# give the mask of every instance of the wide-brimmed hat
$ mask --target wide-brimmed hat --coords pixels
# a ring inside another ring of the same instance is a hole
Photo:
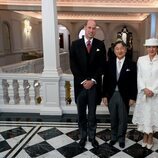
[[[158,46],[158,39],[154,38],[150,38],[150,39],[145,40],[145,42],[144,46]]]

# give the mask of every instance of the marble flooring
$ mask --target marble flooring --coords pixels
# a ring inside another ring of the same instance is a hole
[[[45,116],[45,117],[38,116],[35,114],[30,115],[26,114],[20,114],[0,114],[0,158],[158,158],[158,133],[154,133],[154,145],[151,150],[141,147],[142,139],[142,133],[138,132],[135,126],[132,125],[129,118],[128,130],[126,137],[126,145],[123,149],[119,147],[118,142],[113,146],[109,145],[111,131],[109,121],[109,116],[103,116],[97,119],[98,122],[96,138],[99,143],[99,149],[94,149],[88,141],[84,149],[80,149],[78,144],[79,140],[79,133],[75,115],[68,115],[60,117]]]

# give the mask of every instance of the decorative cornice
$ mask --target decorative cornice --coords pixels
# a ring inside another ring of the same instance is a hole
[[[85,7],[89,6],[90,7],[108,7],[132,7],[136,8],[141,7],[143,8],[144,6],[145,8],[148,7],[157,8],[158,6],[158,0],[57,0],[57,6],[77,7],[80,6]],[[41,0],[0,0],[0,5],[14,5],[35,6],[41,6]]]
[[[41,0],[0,0],[0,5],[15,5],[20,6],[18,5],[31,6],[41,6]]]
[[[60,6],[77,6],[75,7],[79,6],[86,7],[88,6],[93,7],[91,6],[98,7],[119,7],[117,6],[126,7],[137,7],[135,8],[142,7],[151,7],[155,8],[158,7],[158,1],[156,0],[57,0],[57,5]]]
[[[116,13],[118,14],[112,13],[85,13],[79,12],[81,13],[77,12],[79,13],[70,12],[62,13],[64,12],[59,12],[58,15],[58,20],[85,20],[94,18],[95,20],[112,21],[141,21],[145,19],[149,14],[145,13],[144,14],[138,13],[133,14],[123,13]],[[40,12],[33,12],[19,11],[15,11],[18,13],[23,14],[27,16],[30,16],[40,19],[42,18]]]
[[[85,20],[95,18],[95,20],[101,20],[112,21],[110,20],[117,21],[141,21],[145,19],[148,15],[149,14],[131,14],[123,13],[125,14],[121,13],[117,14],[113,13],[101,13],[103,14],[97,13],[78,13],[70,12],[64,13],[60,12],[62,13],[58,13],[58,19],[60,20],[64,20],[66,16],[66,20]]]
[[[56,0],[57,3],[58,19],[71,20],[83,20],[94,17],[97,20],[120,20],[137,21],[141,21],[145,19],[149,14],[150,13],[154,13],[152,12],[158,13],[158,0]],[[28,16],[32,16],[37,18],[41,18],[40,12],[41,10],[41,0],[0,0],[0,9],[3,10],[9,10],[30,11],[40,11],[35,13],[31,12],[23,12],[24,15],[28,14]]]

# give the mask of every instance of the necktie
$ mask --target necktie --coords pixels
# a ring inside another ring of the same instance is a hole
[[[120,73],[121,67],[121,61],[118,61],[118,65],[116,66],[118,66],[117,71],[118,69],[118,73]]]
[[[87,42],[87,49],[88,53],[90,53],[91,45],[91,41],[89,39]]]
[[[121,68],[121,61],[118,61],[117,66],[117,81],[119,79]]]

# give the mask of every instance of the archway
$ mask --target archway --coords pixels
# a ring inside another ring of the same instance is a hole
[[[60,53],[63,52],[68,52],[70,47],[70,34],[68,29],[63,25],[59,24],[58,26],[59,34],[59,45]]]
[[[7,22],[3,22],[2,25],[2,35],[3,39],[4,53],[6,54],[11,53],[11,42],[10,31],[10,27],[8,23]]]

